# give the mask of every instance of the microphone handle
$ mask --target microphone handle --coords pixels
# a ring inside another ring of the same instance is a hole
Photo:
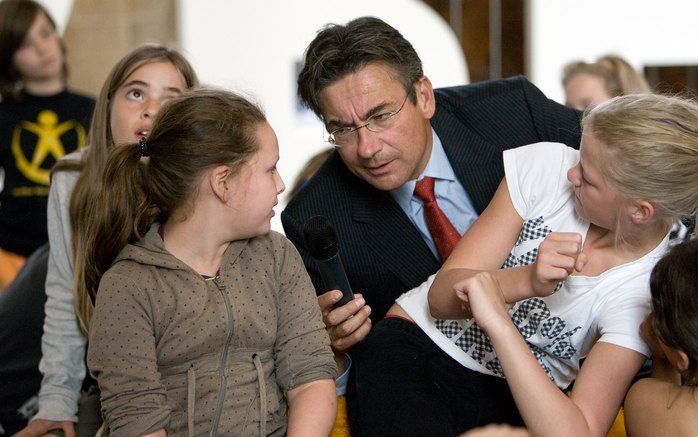
[[[341,299],[335,306],[342,306],[354,299],[354,295],[350,286],[338,252],[336,255],[326,260],[322,260],[316,259],[317,264],[321,275],[324,281],[326,287],[326,291],[337,289],[341,291],[343,295]]]

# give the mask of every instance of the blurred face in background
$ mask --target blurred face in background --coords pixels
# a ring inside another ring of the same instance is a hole
[[[565,92],[566,98],[565,105],[584,112],[586,108],[593,107],[611,98],[606,89],[604,81],[601,76],[585,73],[578,73],[571,78],[565,86]]]
[[[13,62],[25,85],[31,91],[32,85],[54,82],[60,86],[62,84],[63,54],[58,36],[54,27],[44,13],[39,12],[34,20],[18,50],[14,53]]]

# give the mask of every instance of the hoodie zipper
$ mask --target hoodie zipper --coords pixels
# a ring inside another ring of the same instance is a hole
[[[220,361],[219,369],[220,375],[220,385],[217,404],[212,423],[210,437],[218,437],[218,429],[224,401],[226,388],[226,378],[225,371],[227,363],[229,345],[231,341],[233,333],[233,316],[229,299],[227,294],[225,285],[220,283],[220,276],[216,276],[212,280],[222,296],[225,303],[227,312],[228,330],[227,337],[222,355]]]

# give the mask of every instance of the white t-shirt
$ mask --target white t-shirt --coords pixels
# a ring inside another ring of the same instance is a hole
[[[571,276],[561,283],[552,295],[542,298],[530,298],[516,303],[508,312],[543,369],[559,387],[565,388],[574,380],[579,370],[579,360],[587,355],[597,340],[628,348],[649,356],[649,350],[639,335],[639,326],[650,310],[649,276],[653,267],[668,247],[668,234],[653,251],[638,260],[612,268],[597,277]],[[578,232],[585,238],[590,224],[574,213],[574,191],[566,176],[568,170],[579,161],[579,152],[562,144],[554,143],[538,143],[504,151],[504,165],[508,189],[515,208],[525,222],[515,245],[503,266],[507,268],[530,264],[535,261],[539,245],[550,232]],[[437,320],[429,315],[427,293],[434,279],[434,274],[424,283],[399,297],[397,302],[440,348],[468,368],[486,374],[505,377],[489,339],[472,319],[458,320]]]

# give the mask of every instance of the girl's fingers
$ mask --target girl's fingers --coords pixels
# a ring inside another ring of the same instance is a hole
[[[575,266],[575,270],[579,272],[581,272],[586,264],[588,260],[587,255],[583,252],[581,252],[577,258],[576,261]]]

